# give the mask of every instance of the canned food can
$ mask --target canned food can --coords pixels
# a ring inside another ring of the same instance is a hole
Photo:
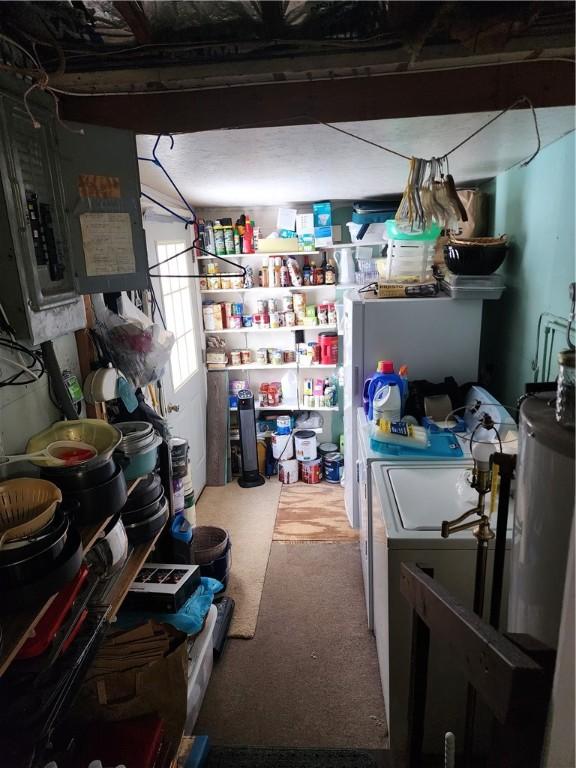
[[[264,299],[258,299],[257,302],[257,312],[261,314],[267,313],[269,308],[268,305],[268,301]]]
[[[294,292],[292,295],[293,304],[293,308],[296,313],[300,310],[303,310],[306,305],[306,295],[302,292]]]
[[[211,275],[207,277],[208,288],[211,290],[217,290],[221,288],[221,279],[220,275]]]
[[[296,358],[296,354],[294,350],[284,350],[283,355],[283,362],[286,363],[291,363],[295,362]]]
[[[230,353],[230,364],[234,366],[238,366],[242,363],[241,352],[238,350],[232,350]]]
[[[268,311],[269,313],[277,311],[276,300],[273,298],[271,298],[267,300],[268,306]]]
[[[201,291],[204,291],[208,289],[208,278],[204,276],[201,276],[199,280],[199,286]]]
[[[285,312],[292,312],[294,308],[293,297],[290,295],[282,298],[282,310]]]
[[[323,460],[324,464],[324,475],[327,482],[335,484],[340,483],[342,478],[344,462],[343,456],[339,453],[331,453],[324,456]]]
[[[284,314],[284,321],[286,326],[290,327],[295,325],[296,321],[296,316],[294,312],[292,311],[286,311]]]
[[[241,357],[241,363],[243,364],[247,364],[251,363],[252,359],[252,350],[248,349],[244,350],[240,350]]]
[[[252,315],[243,315],[242,319],[243,327],[252,327],[253,323],[253,320]]]
[[[238,329],[242,328],[242,316],[238,315],[231,315],[228,319],[228,328]]]
[[[234,315],[242,315],[243,313],[243,303],[232,303],[231,306],[231,314]]]
[[[268,364],[268,348],[259,348],[256,352],[256,362],[263,365]]]
[[[274,365],[278,365],[282,364],[283,360],[283,354],[282,350],[276,349],[271,349],[270,352],[270,363]]]
[[[318,484],[322,479],[322,460],[318,458],[308,461],[300,461],[300,477],[303,482],[309,484]]]
[[[279,313],[274,311],[275,312],[270,312],[269,316],[269,320],[270,328],[279,328],[280,326],[280,315]]]

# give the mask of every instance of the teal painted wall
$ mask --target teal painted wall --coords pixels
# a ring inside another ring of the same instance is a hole
[[[486,187],[491,199],[491,226],[493,234],[507,233],[512,243],[510,251],[501,269],[507,287],[501,300],[484,302],[481,359],[481,380],[504,403],[513,404],[523,392],[525,383],[533,380],[531,361],[535,353],[537,325],[540,313],[547,311],[567,318],[569,311],[568,284],[575,280],[575,134],[571,133],[546,147],[529,166],[514,168],[496,177]],[[556,340],[555,351],[565,347],[565,340]],[[554,378],[558,370],[555,365],[552,370]]]

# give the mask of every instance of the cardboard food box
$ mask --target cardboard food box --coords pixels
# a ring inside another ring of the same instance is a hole
[[[145,565],[134,580],[131,585],[124,604],[125,608],[172,613],[177,612],[193,593],[200,584],[200,569],[198,565],[167,564],[159,564],[151,563]]]

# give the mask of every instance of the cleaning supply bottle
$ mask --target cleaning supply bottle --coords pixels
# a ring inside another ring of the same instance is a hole
[[[408,365],[401,365],[399,369],[398,374],[402,381],[402,386],[401,390],[402,398],[402,414],[405,414],[406,403],[408,398],[409,393],[408,370]]]
[[[394,423],[400,420],[402,408],[402,399],[400,386],[397,382],[389,381],[388,383],[380,386],[377,390],[372,401],[373,417],[373,421],[377,424],[381,421]]]
[[[368,402],[368,419],[372,421],[374,419],[373,410],[373,401],[376,394],[379,389],[391,382],[397,383],[399,390],[400,400],[402,400],[402,380],[399,375],[395,373],[393,362],[389,360],[382,360],[378,362],[375,374],[368,380],[365,383],[364,393]]]

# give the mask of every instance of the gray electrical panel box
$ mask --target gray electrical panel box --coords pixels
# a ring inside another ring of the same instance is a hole
[[[147,254],[140,210],[140,186],[134,133],[91,126],[72,126],[78,133],[66,129],[56,121],[52,101],[31,100],[32,111],[40,127],[35,127],[23,104],[22,95],[12,79],[7,90],[0,90],[0,303],[17,338],[37,344],[85,326],[83,294],[140,289],[148,287]]]

